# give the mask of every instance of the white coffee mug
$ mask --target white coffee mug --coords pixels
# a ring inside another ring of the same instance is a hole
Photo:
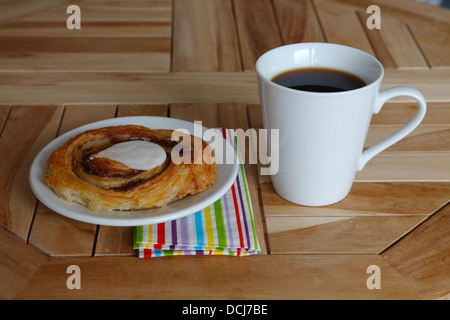
[[[426,102],[423,96],[418,90],[408,87],[396,87],[379,91],[384,72],[382,64],[375,58],[364,51],[341,45],[326,43],[298,43],[284,46],[268,51],[257,60],[256,67],[264,127],[279,130],[278,160],[279,164],[278,172],[271,176],[275,191],[285,199],[298,204],[310,206],[321,206],[335,203],[345,198],[349,193],[357,171],[361,170],[370,159],[404,137],[417,127],[426,113]],[[290,70],[313,67],[327,68],[344,71],[360,77],[367,84],[363,87],[347,91],[328,93],[301,91],[282,86],[271,81],[275,76]],[[419,102],[419,108],[414,117],[404,126],[392,135],[363,151],[365,141],[372,115],[378,113],[385,102],[395,96],[410,96]]]

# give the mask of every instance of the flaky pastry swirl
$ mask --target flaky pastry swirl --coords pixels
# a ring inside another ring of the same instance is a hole
[[[124,125],[122,126],[108,127],[86,131],[69,140],[50,155],[46,166],[45,181],[58,196],[68,201],[79,203],[94,211],[130,210],[147,209],[164,206],[173,200],[204,191],[212,186],[216,177],[216,167],[214,159],[214,154],[210,146],[200,138],[177,132],[178,140],[172,141],[173,130],[153,130],[146,127],[135,125]],[[160,166],[150,170],[137,170],[129,168],[121,163],[105,158],[91,157],[95,154],[115,144],[132,140],[142,140],[152,142],[161,146],[167,153],[166,161]],[[171,155],[172,149],[179,143],[184,144],[183,152],[190,151],[191,154],[183,154],[183,159],[190,158],[191,161],[173,162]],[[209,161],[205,162],[202,155],[210,156]],[[201,149],[194,152],[194,148]]]

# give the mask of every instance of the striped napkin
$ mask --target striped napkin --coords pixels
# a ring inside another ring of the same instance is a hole
[[[134,227],[134,248],[140,258],[181,255],[220,255],[243,256],[261,253],[256,233],[253,213],[249,191],[244,168],[241,160],[236,180],[232,186],[221,198],[211,205],[199,211],[178,219],[163,223]],[[234,146],[240,160],[241,157],[233,129],[221,129],[222,135]]]

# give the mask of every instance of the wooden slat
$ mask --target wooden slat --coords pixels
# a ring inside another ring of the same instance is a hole
[[[422,183],[418,182],[404,183],[365,183],[355,182],[348,196],[342,201],[332,205],[321,207],[312,207],[296,205],[280,197],[274,190],[272,184],[266,183],[261,185],[262,200],[264,205],[265,216],[290,217],[343,217],[366,216],[408,216],[417,215],[419,216],[431,214],[443,206],[449,199],[450,183]]]
[[[377,114],[372,116],[371,126],[374,125],[402,125],[409,121],[413,117],[417,110],[417,103],[392,103],[388,102],[383,107],[381,111]],[[421,126],[435,126],[448,125],[450,117],[450,106],[448,102],[440,103],[436,103],[427,101],[427,109],[426,114],[420,125]],[[450,101],[450,95],[448,99]]]
[[[40,203],[39,203],[29,238],[29,243],[40,250],[52,256],[91,256],[93,252],[95,238],[98,226],[69,219],[52,211]],[[116,105],[92,106],[85,105],[75,106],[66,106],[63,118],[60,127],[59,134],[62,134],[83,124],[114,117],[116,112]]]
[[[104,257],[94,258],[67,258],[53,259],[43,266],[23,290],[16,295],[15,299],[188,299],[340,299],[419,299],[423,298],[387,262],[377,255],[258,255],[244,258],[195,256],[187,256],[180,258],[156,258],[149,261],[141,259]],[[77,264],[81,271],[81,290],[68,290],[65,284],[68,276],[66,272],[67,266]],[[381,272],[381,290],[369,290],[365,284],[370,275],[365,272],[370,265],[379,265]]]
[[[398,270],[403,277],[407,280],[426,298],[438,298],[447,295],[450,289],[450,279],[449,275],[450,265],[450,237],[448,231],[450,227],[450,206],[448,205],[430,218],[383,254],[383,258]]]
[[[145,105],[140,104],[136,105],[119,105],[117,112],[117,117],[134,116],[157,116],[166,117],[168,114],[168,105],[158,104],[151,104]]]
[[[317,9],[318,14],[325,36],[327,42],[335,43],[350,46],[365,51],[370,54],[375,55],[371,45],[366,35],[365,28],[365,20],[363,25],[358,16],[354,7],[345,5],[329,0],[314,0],[314,3]]]
[[[377,254],[390,245],[423,220],[424,216],[377,216],[343,217],[318,217],[267,217],[266,220],[268,236],[271,254],[325,254],[366,253]]]
[[[306,42],[326,42],[312,1],[310,0],[305,1],[287,0],[274,0],[274,6],[278,22],[280,27],[283,43],[286,44]]]
[[[163,52],[169,52],[170,42],[168,38],[155,38],[148,41],[138,38],[127,38],[129,39],[107,37],[103,38],[100,37],[96,38],[75,37],[70,38],[62,37],[19,37],[5,36],[1,37],[0,48],[0,53],[8,55],[15,53],[23,54],[50,53],[62,54],[63,53],[98,53],[102,54],[109,53],[140,53]],[[91,46],[93,41],[96,46]]]
[[[174,3],[173,42],[172,71],[240,71],[241,67],[236,27],[234,21],[232,4],[230,0],[176,0]]]
[[[67,218],[51,210],[39,203],[35,215],[29,238],[29,244],[38,250],[44,252],[48,255],[53,257],[64,256],[91,256],[93,251],[95,237],[97,228],[96,225],[89,224]]]
[[[262,109],[260,104],[250,104],[247,106],[248,110],[249,121],[250,127],[254,128],[259,129],[264,127],[263,122]]]
[[[276,18],[271,1],[267,0],[254,1],[248,0],[235,0],[234,3],[235,6],[236,20],[239,36],[241,50],[243,70],[254,70],[256,61],[263,53],[278,46],[283,45],[278,27]]]
[[[122,104],[133,103],[248,103],[252,104],[259,103],[259,97],[255,72],[198,72],[150,73],[98,73],[94,72],[76,73],[62,73],[2,72],[0,79],[0,104],[44,104],[49,102],[66,104],[85,103],[95,104],[100,103],[118,103]],[[450,69],[442,68],[434,68],[425,72],[418,70],[404,70],[386,69],[385,76],[382,83],[382,89],[403,85],[415,87],[425,95],[428,102],[444,102],[450,100],[450,95],[447,89],[450,85]],[[411,98],[399,97],[394,102],[410,102]],[[24,89],[28,94],[24,95]]]
[[[170,21],[172,16],[171,7],[172,0],[144,1],[123,0],[119,1],[98,1],[82,0],[75,3],[80,7],[81,13],[81,24],[85,21],[111,21],[115,22],[132,21]],[[38,11],[23,18],[20,20],[27,21],[55,21],[62,22],[65,28],[66,19],[70,16],[66,12],[68,4],[63,5],[55,6],[45,10]],[[83,28],[83,23],[80,27]]]
[[[427,151],[436,152],[450,152],[450,125],[443,125],[441,126],[419,126],[411,133],[406,137],[384,151],[384,153],[397,152],[406,152],[410,151],[415,152],[419,151],[422,152],[429,152]],[[380,141],[384,138],[400,129],[403,126],[371,126],[368,133],[364,147],[368,147]]]
[[[219,125],[218,108],[218,104],[170,104],[170,116],[173,118],[181,119],[193,122],[196,121],[202,121],[202,125],[209,128],[218,127]]]
[[[20,17],[37,11],[44,10],[51,7],[60,5],[60,4],[70,2],[67,0],[24,0],[19,2],[12,0],[2,1],[2,9],[0,12],[0,22],[6,21]]]
[[[117,103],[121,104],[134,103],[177,103],[242,102],[259,100],[256,83],[256,78],[253,73],[229,72],[219,73],[215,72],[201,73],[185,72],[181,73],[136,73],[130,74],[124,73],[75,73],[71,74],[49,73],[38,74],[25,72],[23,73],[3,73],[0,79],[0,103],[5,105],[7,100],[14,100],[17,105],[27,99],[35,104],[43,104],[42,100],[63,101],[67,104],[76,103]],[[24,89],[29,93],[23,96]]]
[[[406,152],[404,153],[381,153],[376,156],[367,163],[363,170],[356,174],[355,181],[433,181],[437,182],[442,181],[450,181],[450,152]]]
[[[135,256],[135,253],[133,249],[133,227],[121,227],[99,226],[96,243],[94,255],[97,256]]]
[[[20,71],[24,70],[29,71],[46,71],[51,70],[59,72],[70,71],[78,71],[119,72],[140,71],[144,70],[152,72],[157,72],[168,71],[170,66],[170,58],[168,53],[150,52],[152,53],[129,53],[125,54],[119,53],[85,53],[87,54],[73,53],[56,54],[52,53],[31,53],[25,55],[18,53],[0,55],[1,58],[0,69],[4,71]]]
[[[86,37],[99,37],[128,38],[171,38],[171,21],[122,21],[118,22],[108,21],[86,21],[82,20],[82,28],[75,31],[69,31],[64,23],[60,21],[25,21],[21,20],[4,23],[0,26],[0,36],[26,37],[65,37],[69,38]]]
[[[31,164],[35,157],[42,148],[55,137],[63,109],[57,106],[13,106],[9,115],[8,120],[3,130],[0,140],[0,154],[6,155],[0,163],[0,171],[3,173],[0,179],[0,205],[0,223],[23,239],[27,238],[30,226],[34,213],[36,205],[36,199],[33,195],[28,183],[28,175]]]
[[[420,49],[417,44],[408,27],[403,21],[394,16],[390,16],[383,11],[381,29],[365,29],[366,34],[369,39],[375,54],[385,68],[428,68],[428,64]],[[357,11],[361,21],[365,22],[369,15],[364,11]]]
[[[160,72],[169,70],[169,57],[168,53],[152,53],[148,54],[142,53],[117,54],[113,53],[104,54],[98,53],[76,54],[69,53],[65,54],[54,54],[52,53],[38,54],[30,53],[33,58],[25,58],[21,53],[15,54],[1,55],[0,69],[4,71],[20,71],[24,70],[43,71],[53,70],[58,71],[94,71],[103,72],[107,71],[122,72],[127,72],[131,70],[139,71],[144,70],[152,72]]]
[[[438,24],[434,22],[425,24],[411,23],[409,25],[412,33],[419,44],[421,49],[424,53],[431,67],[448,67],[450,64],[450,37],[448,36],[450,32],[450,22],[449,24],[450,14],[448,14],[447,23],[445,24]]]
[[[81,126],[88,123],[106,119],[109,118],[114,118],[116,111],[116,105],[112,104],[106,105],[80,105],[66,106],[64,114],[59,130],[58,135],[61,135],[71,130]]]

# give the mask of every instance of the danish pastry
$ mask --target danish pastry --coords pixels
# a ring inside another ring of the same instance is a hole
[[[121,126],[108,127],[87,131],[76,136],[54,151],[49,158],[46,165],[45,181],[58,196],[68,201],[79,203],[94,211],[131,210],[148,209],[156,207],[163,207],[173,200],[204,191],[212,186],[216,177],[216,169],[214,153],[209,145],[200,138],[183,133],[177,131],[177,139],[173,141],[172,130],[153,130],[146,127],[135,125],[125,125]],[[131,168],[121,162],[102,156],[101,152],[117,144],[135,140],[151,142],[160,146],[165,152],[167,156],[162,159],[162,163],[150,169],[137,169]],[[183,159],[188,159],[192,161],[174,162],[171,157],[172,151],[179,144],[184,146],[181,150]],[[209,156],[209,161],[205,161],[204,155]]]

